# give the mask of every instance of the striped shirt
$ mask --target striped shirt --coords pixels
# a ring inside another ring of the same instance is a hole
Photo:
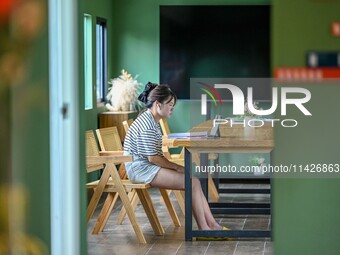
[[[125,138],[124,145],[124,150],[133,156],[134,160],[139,159],[147,159],[147,156],[152,156],[156,155],[163,156],[162,149],[162,136],[159,124],[155,122],[154,118],[151,111],[147,110],[139,116],[136,119],[129,128]]]

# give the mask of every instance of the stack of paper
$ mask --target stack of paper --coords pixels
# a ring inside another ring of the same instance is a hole
[[[175,138],[178,139],[185,139],[190,138],[188,139],[195,138],[206,138],[208,136],[208,132],[187,132],[183,133],[172,133],[168,135],[168,138],[171,139]]]

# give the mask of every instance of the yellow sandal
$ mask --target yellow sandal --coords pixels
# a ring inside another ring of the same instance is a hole
[[[229,241],[234,240],[234,238],[226,237],[197,237],[196,240],[199,241]],[[222,230],[228,231],[232,230],[228,228],[223,226]]]

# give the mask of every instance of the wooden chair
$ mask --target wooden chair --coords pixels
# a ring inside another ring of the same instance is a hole
[[[97,129],[96,132],[101,151],[102,154],[105,154],[105,151],[117,151],[122,152],[123,150],[122,142],[121,142],[119,134],[117,127],[109,127],[107,128]],[[119,174],[123,179],[127,179],[127,176],[124,163],[123,165],[122,163],[119,168]],[[104,139],[101,138],[104,137]]]
[[[178,164],[184,165],[184,148],[182,148],[181,152],[178,154],[170,153],[169,148],[168,146],[163,146],[162,148],[164,156],[168,158],[170,160],[176,161],[176,164],[178,161]],[[167,137],[171,132],[166,119],[161,119],[160,122],[161,129],[163,134],[163,136]]]
[[[150,188],[150,184],[134,184],[127,180],[122,180],[117,171],[116,164],[127,162],[132,160],[132,156],[123,156],[121,152],[110,152],[108,151],[103,153],[99,152],[93,131],[91,130],[86,131],[86,157],[87,161],[86,166],[88,173],[98,170],[100,170],[105,166],[102,174],[100,180],[87,183],[87,188],[94,190],[94,193],[89,203],[87,211],[87,223],[92,216],[101,196],[105,192],[109,192],[98,218],[96,226],[102,226],[102,222],[106,222],[112,210],[115,201],[120,197],[122,201],[122,204],[125,209],[133,228],[140,243],[147,243],[138,223],[133,209],[129,199],[127,193],[135,190],[142,204],[147,216],[156,235],[164,235],[164,230],[160,223],[147,189]],[[179,221],[170,201],[168,198],[166,190],[160,189],[161,194],[166,202],[169,212],[171,204],[173,221],[176,217],[178,224],[175,226],[180,226]]]
[[[119,151],[123,153],[122,143],[121,143],[117,128],[115,127],[110,127],[106,128],[98,129],[96,131],[98,139],[101,149],[101,153],[105,154],[106,153],[110,153],[110,151]],[[181,226],[180,222],[171,202],[167,192],[163,189],[160,189],[161,193],[173,222],[177,227]],[[128,195],[131,202],[132,208],[135,209],[140,199],[139,200],[138,192],[136,195],[136,191],[132,190]],[[121,224],[126,214],[126,208],[123,207],[118,217],[117,224]],[[120,169],[124,168],[124,172],[126,173],[124,164],[121,164]],[[113,206],[111,206],[111,210],[107,213],[110,214],[112,210]],[[127,179],[126,174],[124,174],[124,178]],[[101,229],[104,227],[102,225]]]
[[[168,146],[162,146],[163,153],[165,157],[169,160],[173,162],[184,166],[184,148],[182,148],[181,152],[178,154],[170,153],[169,148]],[[218,202],[219,198],[219,194],[217,189],[213,180],[209,173],[208,178],[208,193],[211,201],[214,202]],[[171,133],[166,119],[161,119],[160,121],[160,125],[162,130],[163,136],[166,137]],[[192,153],[192,160],[194,164],[199,165],[200,165],[200,159],[198,154],[196,154]],[[208,158],[208,159],[212,160],[216,159],[218,155],[213,153],[209,153]]]
[[[178,203],[183,214],[184,216],[185,214],[185,208],[184,193],[183,191],[175,190],[173,190],[174,194]],[[125,132],[128,132],[128,130],[133,121],[127,120],[129,121],[124,121],[122,122],[125,129]],[[184,157],[183,155],[183,159],[177,158],[179,159],[172,159],[172,162],[174,162],[181,165],[184,165]],[[172,190],[167,190],[169,197],[172,191]],[[168,154],[164,156],[168,159],[170,154]],[[164,155],[164,150],[162,146],[163,153]]]
[[[107,128],[97,129],[96,132],[101,151],[103,153],[106,151],[118,151],[122,152],[123,151],[123,147],[119,136],[118,129],[115,127],[109,127]],[[135,190],[132,190],[128,195],[132,205],[132,208],[135,210],[139,201],[138,195],[137,194]],[[117,219],[117,224],[122,224],[126,214],[126,210],[123,206],[122,208],[119,215]],[[119,174],[122,179],[128,179],[127,176],[125,166],[124,164],[121,164],[119,168]],[[114,203],[112,206],[113,207]]]
[[[133,122],[133,119],[130,119],[123,121],[122,124],[124,128],[125,132],[126,133],[127,133],[129,128]]]

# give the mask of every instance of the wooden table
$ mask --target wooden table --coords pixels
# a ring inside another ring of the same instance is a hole
[[[227,235],[229,237],[271,237],[271,231],[257,230],[253,230],[211,231],[193,230],[192,227],[192,184],[191,179],[192,159],[192,155],[196,154],[221,153],[270,153],[273,149],[274,145],[273,138],[273,130],[270,123],[265,123],[264,127],[255,128],[255,135],[251,138],[245,138],[243,134],[244,130],[243,126],[239,125],[232,127],[225,125],[220,125],[220,137],[216,138],[192,139],[163,139],[163,144],[172,147],[181,146],[185,147],[185,210],[185,238],[188,242],[194,237],[223,237]],[[254,212],[258,214],[265,214],[264,212],[270,212],[270,204],[251,204],[245,203],[239,204],[233,203],[237,210],[223,210],[232,205],[225,203],[209,203],[213,213],[227,213],[233,211],[236,213],[243,209],[249,209],[249,206],[255,206]],[[210,130],[213,124],[211,120],[198,125],[189,131],[195,132],[206,131]],[[207,163],[207,155],[204,162],[201,162],[202,165]]]

